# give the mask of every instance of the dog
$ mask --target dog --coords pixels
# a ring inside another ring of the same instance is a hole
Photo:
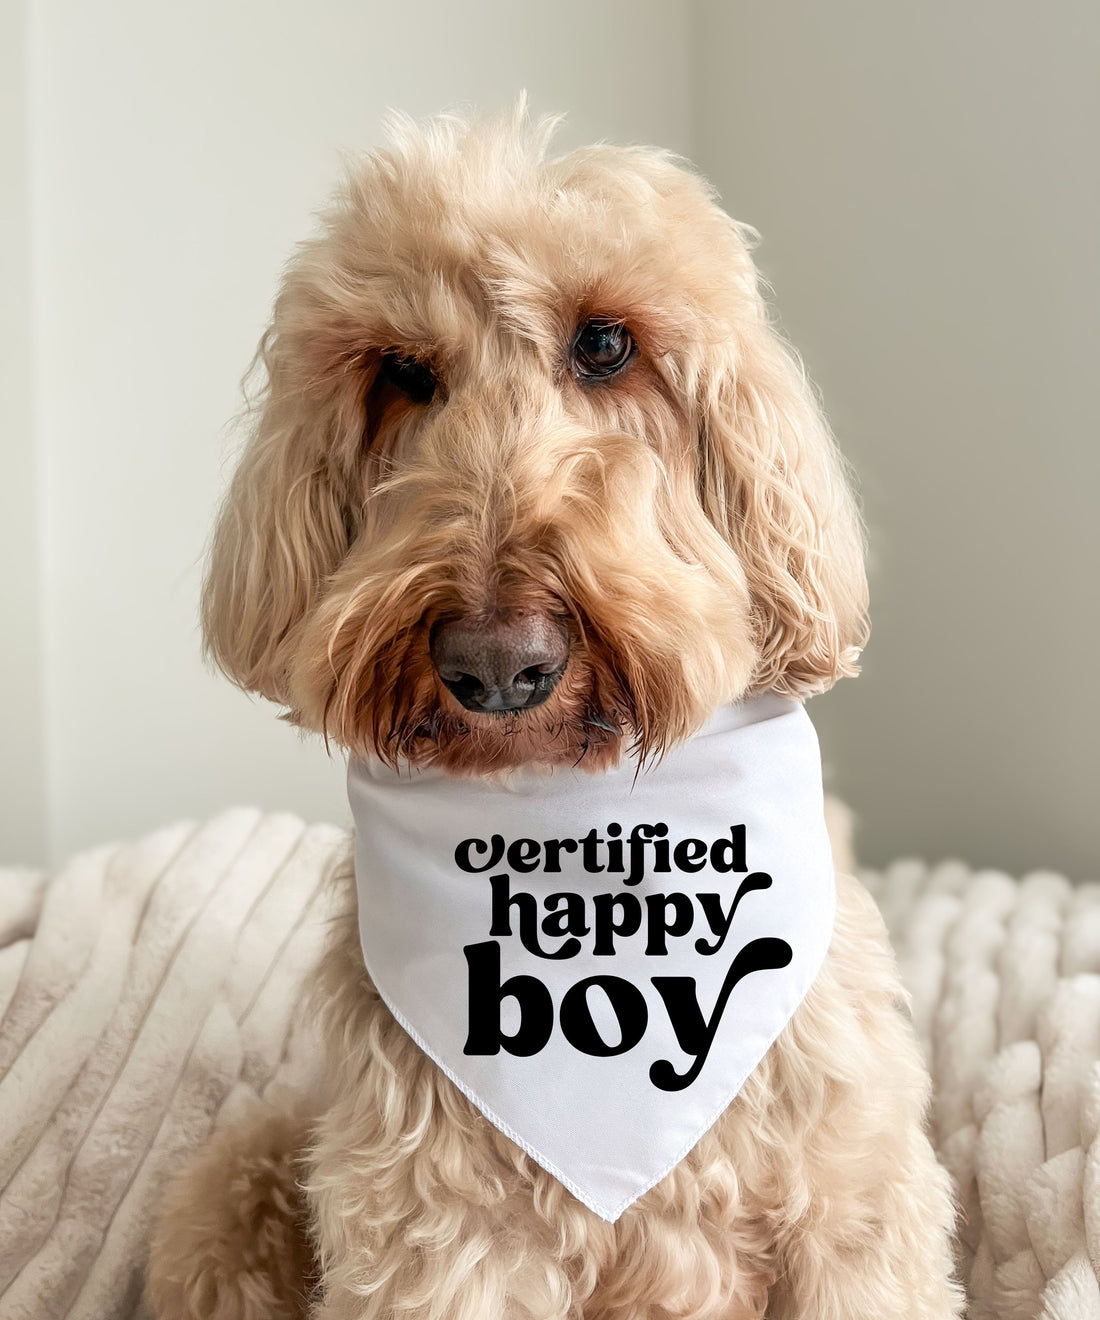
[[[867,628],[862,529],[845,468],[798,360],[774,328],[751,255],[754,232],[726,216],[703,179],[662,150],[599,145],[551,157],[552,120],[529,125],[522,110],[498,120],[395,120],[390,145],[363,157],[287,271],[261,351],[267,392],[216,527],[202,608],[207,646],[224,673],[361,759],[489,782],[535,767],[576,766],[598,777],[632,756],[644,767],[690,738],[718,707],[764,693],[802,700],[855,673]],[[613,1222],[598,1216],[492,1124],[400,1026],[366,973],[350,901],[313,988],[324,1049],[325,1092],[284,1113],[260,1109],[218,1133],[169,1187],[151,1242],[148,1297],[158,1318],[478,1320],[512,1318],[944,1320],[961,1312],[950,1256],[955,1207],[922,1126],[929,1090],[881,919],[857,881],[840,873],[830,949],[809,993],[734,1099],[684,1159]]]

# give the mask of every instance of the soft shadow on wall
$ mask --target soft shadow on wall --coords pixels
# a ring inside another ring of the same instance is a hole
[[[708,40],[700,45],[697,157],[721,186],[727,205],[762,230],[761,265],[774,282],[785,326],[822,388],[833,424],[862,481],[872,549],[872,633],[863,676],[812,707],[839,788],[860,813],[860,852],[876,864],[905,853],[1009,868],[1054,867],[1079,880],[1099,877],[1100,708],[1091,698],[1090,665],[1100,649],[1100,517],[1100,397],[1094,383],[1100,352],[1100,168],[1095,135],[1100,119],[1100,8],[1084,0],[896,6],[786,0],[782,5],[704,3]]]

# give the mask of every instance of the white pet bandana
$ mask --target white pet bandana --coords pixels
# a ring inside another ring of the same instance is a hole
[[[800,1004],[820,968],[832,934],[836,887],[823,815],[820,761],[815,731],[801,704],[770,695],[720,710],[698,735],[640,774],[632,757],[607,773],[529,771],[495,783],[353,761],[349,769],[361,940],[367,970],[396,1020],[489,1119],[596,1213],[611,1222],[685,1157],[730,1103]]]

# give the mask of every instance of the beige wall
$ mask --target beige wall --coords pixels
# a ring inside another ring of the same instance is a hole
[[[812,706],[840,787],[862,814],[864,854],[877,862],[905,852],[1020,868],[1049,864],[1079,878],[1100,877],[1100,716],[1093,673],[1100,653],[1100,407],[1100,169],[1100,8],[1089,0],[1033,5],[1020,0],[939,0],[917,5],[805,0],[732,4],[701,0],[698,34],[696,156],[721,187],[728,208],[763,231],[759,260],[776,287],[784,322],[822,388],[838,435],[862,476],[874,563],[873,632],[862,678]]]
[[[30,231],[30,170],[27,62],[27,10],[20,4],[0,6],[0,844],[0,855],[31,860],[44,854],[46,843],[42,709],[37,489],[29,335],[32,311],[29,271]]]

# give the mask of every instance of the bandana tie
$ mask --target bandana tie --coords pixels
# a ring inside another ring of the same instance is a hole
[[[609,772],[523,770],[497,783],[353,760],[349,769],[361,943],[368,973],[397,1021],[491,1122],[598,1215],[611,1222],[682,1160],[728,1106],[794,1013],[817,975],[832,936],[835,904],[834,875],[823,814],[820,758],[814,728],[800,703],[770,694],[719,710],[696,736],[641,772],[631,756]]]

